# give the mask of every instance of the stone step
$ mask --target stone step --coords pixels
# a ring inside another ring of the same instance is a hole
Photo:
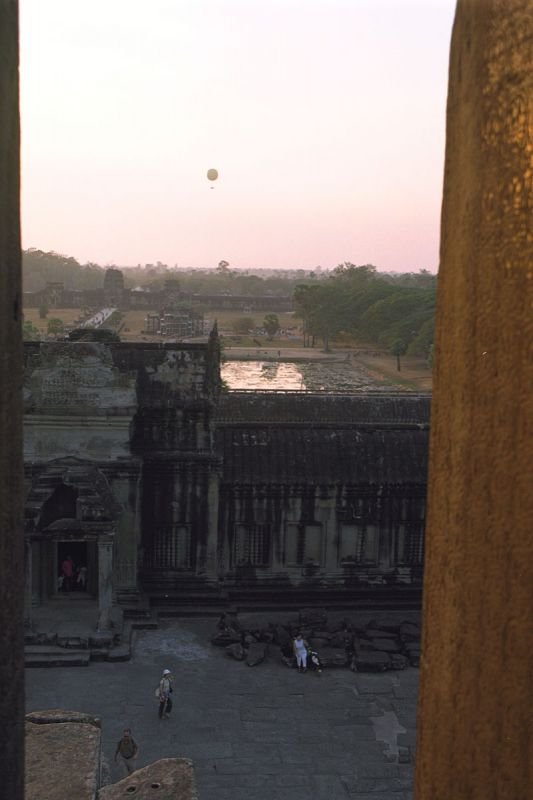
[[[57,642],[59,647],[69,650],[74,650],[78,651],[83,650],[87,650],[89,647],[89,637],[69,636],[57,636]]]
[[[61,667],[88,666],[90,661],[90,652],[86,650],[77,651],[73,650],[67,650],[60,647],[56,647],[33,645],[25,647],[25,667]]]
[[[157,630],[159,626],[157,615],[152,614],[152,616],[150,619],[140,618],[131,618],[130,620],[132,627],[136,630]]]

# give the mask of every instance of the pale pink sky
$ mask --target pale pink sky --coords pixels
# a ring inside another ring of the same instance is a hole
[[[23,147],[23,246],[55,250],[86,261],[124,265],[160,261],[181,266],[208,267],[225,258],[234,267],[331,267],[344,260],[397,270],[437,269],[449,43],[456,0],[90,0],[21,0],[21,104]],[[208,168],[217,167],[221,176],[212,191],[205,176]]]

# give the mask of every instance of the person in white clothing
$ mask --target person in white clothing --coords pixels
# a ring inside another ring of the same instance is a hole
[[[301,672],[305,672],[307,668],[307,659],[308,643],[303,638],[301,634],[298,634],[293,642],[293,648],[296,659],[298,671]]]
[[[172,681],[172,676],[170,670],[166,669],[163,672],[159,685],[159,719],[168,719],[172,706],[172,701],[170,696],[173,690]]]

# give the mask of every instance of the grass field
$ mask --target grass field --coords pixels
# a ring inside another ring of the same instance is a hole
[[[66,309],[54,308],[49,310],[46,318],[42,319],[39,316],[39,310],[36,308],[25,308],[23,312],[24,320],[30,322],[41,332],[46,333],[49,320],[54,318],[61,319],[65,325],[72,325],[76,319],[81,315],[81,309]]]

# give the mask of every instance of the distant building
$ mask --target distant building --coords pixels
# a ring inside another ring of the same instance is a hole
[[[144,322],[144,332],[150,334],[155,334],[159,333],[160,329],[160,314],[155,312],[148,312]]]
[[[104,277],[104,283],[103,287],[104,291],[104,300],[107,305],[118,307],[122,306],[124,290],[124,277],[122,271],[114,268],[111,268],[106,270]]]

